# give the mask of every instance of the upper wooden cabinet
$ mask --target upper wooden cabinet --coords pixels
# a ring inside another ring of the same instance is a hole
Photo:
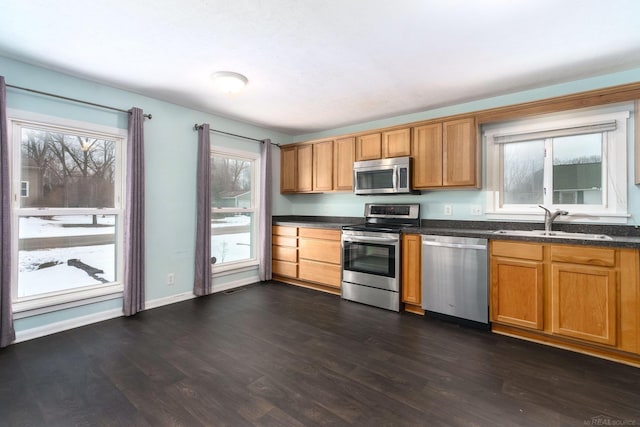
[[[443,186],[476,186],[478,182],[477,174],[478,162],[477,133],[475,120],[473,117],[443,123],[443,148],[442,152],[443,166]]]
[[[313,145],[302,145],[297,147],[297,154],[296,158],[297,166],[296,180],[297,178],[296,189],[297,192],[310,192],[313,188],[312,174],[313,170]]]
[[[281,162],[280,167],[280,193],[292,193],[297,191],[297,146],[288,147],[284,146],[280,148],[280,158]]]
[[[348,191],[353,190],[353,164],[355,160],[355,137],[347,137],[334,140],[334,151],[333,168],[334,170],[333,189],[337,191]]]
[[[411,155],[411,129],[409,128],[395,130],[382,133],[382,158],[387,158],[409,156]]]
[[[477,137],[476,123],[473,117],[439,123],[430,124],[413,128],[412,155],[414,159],[413,172],[413,188],[420,189],[450,187],[475,187],[479,186],[478,170],[479,148]]]
[[[281,193],[299,193],[319,191],[333,191],[333,141],[329,140],[312,144],[295,145],[290,147],[285,146],[281,148],[281,154],[280,189]]]
[[[312,183],[312,191],[333,191],[333,160],[334,156],[333,147],[333,140],[328,141],[313,143],[313,152],[312,156],[313,160]]]
[[[356,140],[356,161],[372,160],[381,159],[382,155],[381,133],[375,133],[373,134],[358,136]]]
[[[443,182],[442,165],[442,122],[413,128],[412,152],[414,160],[413,167],[413,188],[441,187]]]

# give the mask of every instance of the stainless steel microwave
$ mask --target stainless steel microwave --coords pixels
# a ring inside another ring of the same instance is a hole
[[[386,159],[354,162],[353,170],[354,172],[354,193],[358,195],[385,194],[394,194],[411,193],[411,157],[398,157]]]

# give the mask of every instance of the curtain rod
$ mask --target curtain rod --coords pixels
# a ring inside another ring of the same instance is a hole
[[[262,140],[261,140],[236,134],[223,131],[215,129],[210,129],[209,131],[223,134],[232,136],[249,140],[262,143],[264,141]],[[203,126],[196,123],[194,126],[194,130],[198,130]],[[279,147],[279,145],[280,144],[271,142],[271,144]]]
[[[11,88],[25,91],[43,95],[57,98],[65,100],[84,104],[106,109],[125,113],[129,113],[129,111],[117,108],[95,103],[59,95],[41,91],[8,84],[5,85]],[[152,114],[144,114],[144,118],[152,119]]]

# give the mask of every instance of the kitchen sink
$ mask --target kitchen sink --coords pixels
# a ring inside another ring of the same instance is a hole
[[[537,237],[560,238],[570,239],[589,240],[613,240],[610,236],[603,234],[596,234],[573,232],[554,231],[546,232],[543,230],[498,230],[493,233],[508,236],[526,236]]]

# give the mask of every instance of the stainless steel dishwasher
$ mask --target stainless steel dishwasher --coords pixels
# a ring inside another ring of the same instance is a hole
[[[487,239],[462,237],[446,236],[422,235],[422,308],[429,312],[452,316],[456,318],[488,325],[488,272]]]

